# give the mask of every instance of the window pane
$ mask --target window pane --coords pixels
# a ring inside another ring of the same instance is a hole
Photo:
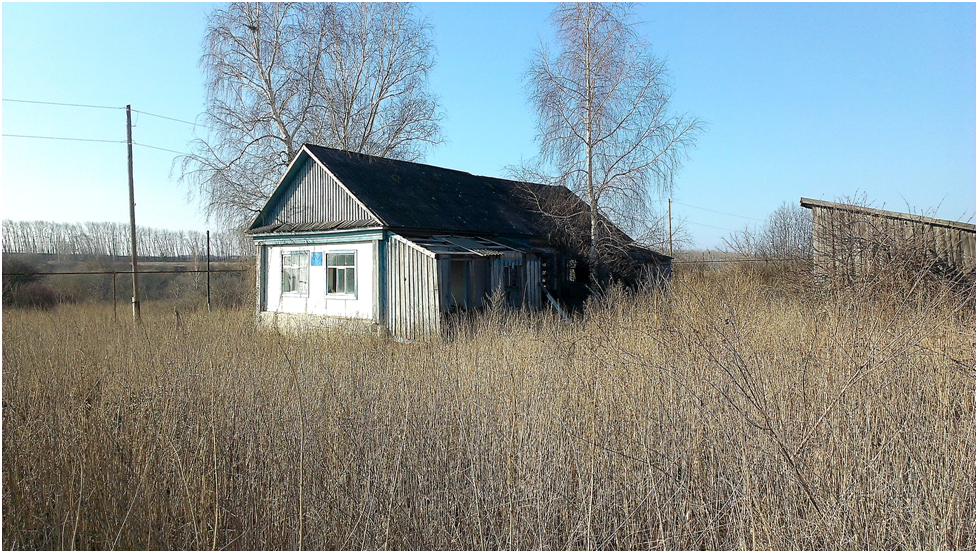
[[[355,265],[356,257],[355,253],[327,253],[327,294],[345,294],[356,295],[356,284]]]
[[[304,264],[298,268],[298,282],[297,291],[304,294],[308,294],[309,274],[309,268],[308,264]]]
[[[292,292],[292,282],[291,275],[289,269],[285,268],[283,271],[282,282],[282,292]]]

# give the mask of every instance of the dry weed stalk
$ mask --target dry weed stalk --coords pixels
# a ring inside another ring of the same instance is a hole
[[[5,311],[3,339],[3,544],[5,548],[279,549],[283,548],[510,549],[602,548],[623,549],[866,549],[975,548],[975,318],[959,288],[922,285],[893,294],[848,288],[801,292],[745,269],[679,276],[670,290],[634,293],[610,289],[569,326],[554,313],[491,309],[478,318],[456,322],[448,339],[429,344],[401,344],[342,328],[284,336],[255,328],[250,312],[188,312],[177,329],[170,318],[151,320],[152,306],[140,328],[111,322],[111,306],[65,306],[49,312]]]

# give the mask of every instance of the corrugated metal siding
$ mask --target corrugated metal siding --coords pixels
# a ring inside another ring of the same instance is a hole
[[[307,159],[297,176],[289,185],[279,204],[270,209],[268,220],[278,224],[287,223],[295,224],[343,221],[377,221],[374,217],[365,209],[320,166],[313,159]]]
[[[388,331],[395,336],[411,340],[427,340],[440,333],[441,313],[438,279],[438,266],[437,261],[397,236],[392,236],[387,245],[387,264],[389,275],[387,290],[387,321]]]

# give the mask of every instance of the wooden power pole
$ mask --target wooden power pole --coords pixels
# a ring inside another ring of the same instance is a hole
[[[669,253],[670,257],[673,257],[673,238],[672,227],[671,204],[671,197],[668,200],[668,208],[669,230]]]
[[[134,194],[132,125],[131,112],[131,105],[126,105],[127,121],[128,168],[129,199],[130,209],[131,250],[132,282],[133,289],[132,296],[133,318],[135,324],[141,320],[138,288],[137,249]]]
[[[206,282],[207,300],[207,306],[208,312],[211,312],[211,290],[210,251],[210,232],[208,229],[206,233],[206,239],[207,241],[206,250],[207,259],[206,264],[206,272],[207,278]]]

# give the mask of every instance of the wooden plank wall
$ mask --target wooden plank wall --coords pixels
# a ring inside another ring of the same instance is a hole
[[[256,244],[256,282],[257,292],[256,296],[258,313],[267,310],[267,246]]]
[[[959,226],[943,225],[930,220],[916,221],[909,217],[905,219],[820,206],[812,206],[813,226],[813,254],[816,273],[828,277],[848,275],[862,275],[876,268],[887,248],[911,247],[917,248],[930,259],[936,258],[964,273],[975,273],[975,256],[976,232]]]
[[[437,260],[437,278],[439,285],[439,299],[442,312],[448,312],[452,305],[451,288],[451,260],[447,258]]]
[[[527,256],[523,258],[498,258],[492,259],[490,267],[490,282],[489,287],[490,293],[503,289],[504,279],[504,268],[514,266],[523,266],[523,284],[522,295],[525,307],[540,308],[542,301],[542,292],[540,288],[541,276],[541,259],[537,256]]]
[[[417,248],[393,235],[387,244],[387,264],[389,277],[387,284],[387,327],[389,332],[395,336],[410,340],[428,340],[440,333],[442,305],[440,299],[437,261]]]
[[[541,306],[542,294],[540,285],[542,277],[541,274],[541,258],[533,256],[525,259],[526,272],[525,270],[526,278],[524,299],[527,306],[538,310]]]
[[[268,218],[276,223],[308,223],[342,221],[368,221],[376,219],[339,185],[336,180],[312,159],[307,159],[297,176],[289,186],[279,203],[270,210]]]

